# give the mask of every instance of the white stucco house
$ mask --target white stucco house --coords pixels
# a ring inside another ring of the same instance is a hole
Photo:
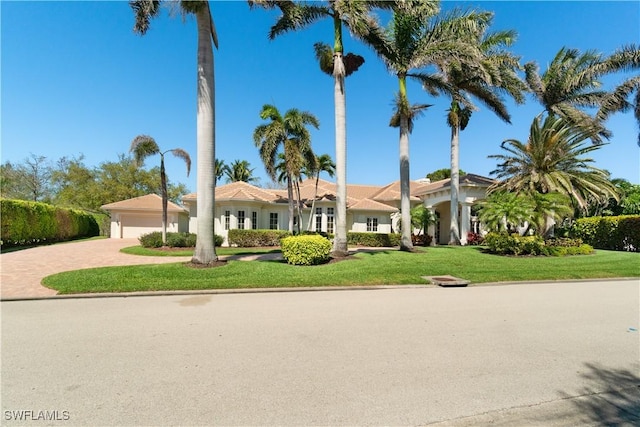
[[[111,238],[137,238],[142,235],[150,232],[162,230],[162,198],[155,194],[147,195],[108,204],[101,206],[101,208],[109,212],[111,220],[110,233]],[[186,209],[172,202],[168,202],[167,211],[167,232],[187,232],[189,229],[189,215]]]
[[[229,229],[288,229],[288,208],[287,191],[260,188],[244,182],[236,182],[216,187],[215,233],[227,238]],[[399,220],[400,194],[399,180],[384,186],[347,184],[347,231],[387,233],[396,231]],[[447,244],[449,239],[450,197],[450,179],[433,182],[425,179],[411,182],[411,207],[423,204],[437,216],[439,222],[427,232],[434,237],[433,244]],[[310,212],[315,192],[315,179],[307,179],[300,184],[301,197],[303,204],[301,229],[306,229],[311,214],[311,230],[335,233],[335,206],[336,184],[320,179],[314,212]],[[485,198],[487,189],[494,181],[488,178],[471,174],[460,177],[459,208],[459,226],[462,244],[466,243],[467,233],[471,231],[479,232],[479,225],[472,215],[471,206],[477,200]],[[191,193],[183,197],[182,201],[189,214],[189,231],[197,231],[197,194]]]

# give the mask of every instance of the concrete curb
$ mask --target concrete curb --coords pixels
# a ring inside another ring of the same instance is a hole
[[[114,293],[100,293],[68,294],[44,296],[18,297],[1,298],[0,302],[44,300],[82,299],[103,298],[124,298],[158,296],[181,296],[204,295],[233,294],[278,293],[303,292],[346,291],[380,290],[401,289],[431,289],[443,287],[433,284],[409,284],[407,285],[387,285],[339,286],[299,287],[265,288],[208,289],[198,290],[152,291]],[[580,279],[502,282],[472,283],[467,287],[503,286],[541,284],[552,284],[586,282],[619,281],[640,281],[640,277],[602,278]]]

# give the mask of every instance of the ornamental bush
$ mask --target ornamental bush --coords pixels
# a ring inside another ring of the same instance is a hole
[[[228,241],[230,246],[247,247],[279,246],[281,239],[290,235],[289,231],[279,230],[272,230],[262,229],[258,230],[246,229],[233,229],[228,231]]]
[[[401,235],[397,233],[389,233],[355,232],[347,232],[347,244],[352,245],[372,247],[392,247],[400,245]]]
[[[534,255],[557,256],[589,254],[593,252],[593,247],[584,243],[579,239],[572,239],[564,238],[552,239],[545,241],[539,236],[521,236],[517,234],[497,233],[489,233],[485,238],[484,243],[488,248],[490,252],[505,255]]]
[[[14,246],[38,244],[69,240],[79,238],[96,236],[100,234],[98,223],[93,215],[83,211],[56,207],[45,203],[17,200],[1,199],[0,204],[1,232],[1,246]]]
[[[599,249],[640,252],[640,215],[625,215],[627,216],[605,217],[593,217],[577,219],[569,231],[570,236],[582,239],[586,243]]]
[[[330,258],[330,254],[332,247],[331,243],[328,239],[318,235],[301,235],[285,237],[281,241],[281,246],[283,258],[290,264],[295,265],[315,265],[327,262]]]
[[[192,233],[183,233],[167,232],[167,247],[184,247],[188,248],[196,246],[197,235]],[[162,233],[158,231],[149,233],[139,236],[139,241],[142,246],[146,248],[158,248],[163,246],[162,241]],[[218,247],[222,245],[224,238],[218,235],[214,235],[214,244]]]

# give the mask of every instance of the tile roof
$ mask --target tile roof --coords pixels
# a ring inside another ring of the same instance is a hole
[[[112,203],[101,206],[102,209],[107,210],[137,210],[158,211],[162,211],[162,197],[155,194],[149,194],[147,195],[138,197]],[[168,200],[167,208],[168,212],[187,212],[184,208]]]
[[[467,186],[471,187],[475,186],[484,187],[488,187],[496,182],[493,179],[473,174],[467,174],[459,177],[459,182],[460,186]],[[415,192],[412,191],[412,195],[422,195],[434,192],[446,188],[450,187],[450,178],[449,178],[431,183],[424,184],[417,188]]]

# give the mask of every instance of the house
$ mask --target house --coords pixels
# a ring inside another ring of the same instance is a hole
[[[155,194],[151,194],[126,200],[103,205],[101,208],[109,212],[111,219],[110,234],[111,238],[138,238],[140,235],[155,231],[162,231],[162,198]],[[167,208],[167,232],[187,232],[189,229],[189,215],[187,210],[180,206],[169,201]]]
[[[216,187],[215,233],[223,236],[227,245],[228,229],[288,229],[288,205],[287,190],[269,189],[260,188],[244,182],[236,182]],[[347,185],[347,230],[357,232],[391,233],[398,230],[400,199],[400,185],[398,180],[385,186],[361,185]],[[313,213],[311,210],[315,194],[316,181],[312,178],[300,182],[300,192],[302,204],[302,222],[300,229],[335,233],[335,206],[336,184],[320,179]],[[428,230],[436,244],[447,244],[449,239],[450,197],[450,179],[432,182],[427,179],[411,181],[410,200],[412,207],[422,204],[435,214],[439,222]],[[460,206],[459,225],[462,244],[466,243],[467,232],[479,230],[479,225],[472,213],[472,205],[476,200],[485,198],[487,189],[495,181],[478,175],[468,174],[460,178],[459,202]],[[197,231],[197,197],[194,192],[183,197],[182,201],[189,214],[189,231]]]

